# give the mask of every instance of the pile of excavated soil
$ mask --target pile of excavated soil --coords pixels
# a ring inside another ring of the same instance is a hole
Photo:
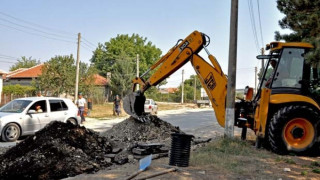
[[[101,137],[96,133],[83,127],[78,126],[68,123],[56,122],[51,123],[43,129],[39,131],[33,136],[29,137],[14,147],[10,149],[0,157],[0,175],[1,179],[59,179],[80,174],[85,172],[87,173],[96,171],[103,167],[107,167],[113,164],[105,159],[105,155],[112,152],[112,148],[106,137]]]
[[[132,159],[131,150],[129,147],[141,142],[162,142],[170,140],[171,133],[182,132],[177,128],[155,116],[148,116],[148,121],[144,123],[139,122],[131,118],[126,119],[101,135],[89,129],[71,124],[72,123],[52,122],[43,129],[39,131],[34,135],[30,136],[20,143],[10,149],[5,153],[0,156],[0,179],[59,179],[74,176],[83,173],[91,173],[103,168],[108,167],[114,164],[122,164],[126,163]]]
[[[179,128],[174,126],[167,122],[160,119],[156,116],[149,115],[145,118],[149,119],[146,122],[142,122],[135,120],[131,117],[115,125],[109,130],[100,135],[104,136],[118,144],[126,144],[128,147],[136,143],[145,142],[164,142],[171,139],[171,133],[183,133]]]

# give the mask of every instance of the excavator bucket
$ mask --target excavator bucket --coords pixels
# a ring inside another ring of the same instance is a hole
[[[141,117],[144,113],[144,105],[146,98],[140,91],[136,91],[129,94],[123,98],[123,107],[125,112],[130,115],[136,119],[140,121],[144,121],[142,117]]]

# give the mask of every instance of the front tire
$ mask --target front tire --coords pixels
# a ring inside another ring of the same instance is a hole
[[[2,132],[1,135],[3,141],[8,142],[13,142],[17,140],[20,136],[21,132],[19,126],[17,124],[13,123],[10,123],[8,124],[4,127]]]
[[[279,154],[286,154],[289,152],[299,153],[308,151],[312,149],[317,146],[318,129],[319,125],[318,118],[319,116],[318,111],[306,106],[291,105],[291,106],[283,107],[275,113],[271,120],[268,132],[269,132],[268,137],[271,149],[275,152]]]
[[[71,118],[70,118],[66,121],[72,123],[74,125],[78,125],[77,121],[75,119]]]

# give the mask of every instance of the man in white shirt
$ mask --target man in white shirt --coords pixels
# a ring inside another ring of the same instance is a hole
[[[84,114],[86,102],[85,98],[83,98],[82,93],[79,93],[77,103],[76,103],[79,109],[79,111],[81,119],[81,123],[83,123],[85,120]]]

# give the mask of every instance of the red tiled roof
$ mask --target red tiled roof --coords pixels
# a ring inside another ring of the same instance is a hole
[[[179,91],[179,89],[177,88],[162,88],[161,87],[160,92],[164,94],[170,93],[171,94]]]
[[[177,88],[167,88],[168,93],[174,93],[178,91],[180,90]]]
[[[31,78],[38,77],[42,72],[42,68],[44,64],[41,64],[34,66],[30,68],[21,68],[16,70],[12,72],[9,72],[7,76],[7,78]]]
[[[13,79],[16,78],[34,78],[40,76],[42,73],[42,69],[44,64],[41,64],[34,66],[30,68],[21,68],[11,72],[10,71],[6,77],[9,78]],[[104,86],[108,84],[108,80],[105,78],[97,74],[94,75],[95,80],[94,83],[95,85]]]
[[[97,85],[99,85],[104,86],[108,84],[108,80],[102,76],[98,74],[95,74],[94,76],[95,80],[94,84]]]

